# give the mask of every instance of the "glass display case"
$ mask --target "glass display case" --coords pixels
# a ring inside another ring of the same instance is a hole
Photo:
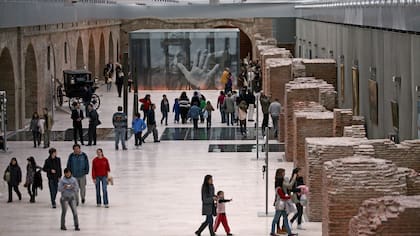
[[[229,68],[234,78],[237,78],[240,63],[239,54],[239,29],[231,28],[233,29],[178,29],[174,30],[162,29],[151,29],[134,31],[129,33],[129,54],[131,71],[134,75],[133,78],[137,78],[138,89],[154,90],[161,89],[181,90],[186,89],[221,89],[223,86],[220,81],[221,74],[225,68]]]

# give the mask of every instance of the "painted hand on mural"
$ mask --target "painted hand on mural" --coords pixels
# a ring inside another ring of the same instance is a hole
[[[191,85],[197,88],[206,89],[210,85],[211,81],[215,77],[216,73],[219,68],[219,64],[214,65],[213,69],[209,69],[209,63],[211,58],[217,56],[217,53],[210,53],[206,50],[201,50],[200,48],[197,52],[193,60],[193,66],[189,72],[187,68],[182,64],[178,63],[176,64]]]

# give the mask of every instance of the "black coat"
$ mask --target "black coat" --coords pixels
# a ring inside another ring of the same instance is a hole
[[[5,171],[5,172],[8,171],[10,172],[10,180],[9,184],[13,186],[17,186],[21,183],[22,179],[22,173],[20,167],[17,165],[9,165]]]
[[[91,125],[98,126],[99,124],[99,116],[96,110],[93,109],[93,110],[87,113],[87,117],[91,119],[89,119],[89,124]]]
[[[81,120],[85,119],[84,118],[83,112],[80,108],[79,112],[80,111],[79,113],[77,109],[73,109],[75,110],[72,110],[71,118],[73,121],[73,126],[77,126],[82,124],[82,122]],[[77,121],[78,118],[82,119],[79,121]]]
[[[147,118],[147,125],[156,125],[155,115],[155,111],[152,109],[148,111]]]
[[[208,191],[205,190],[207,189],[202,188],[201,192],[202,200],[202,215],[209,215],[213,214],[214,201],[213,197],[215,196],[214,191],[215,193],[214,186],[212,185],[210,185]]]
[[[47,174],[48,179],[58,180],[61,178],[62,174],[61,161],[59,157],[57,157],[53,159],[50,157],[48,157],[45,161],[43,168],[43,172],[44,170]],[[53,168],[56,172],[57,173],[52,173],[51,171]]]

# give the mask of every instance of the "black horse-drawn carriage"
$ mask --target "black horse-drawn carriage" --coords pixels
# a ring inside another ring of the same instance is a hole
[[[87,104],[92,104],[95,109],[98,109],[100,105],[100,98],[94,91],[99,87],[95,86],[95,81],[90,71],[85,70],[63,70],[64,86],[61,83],[57,88],[57,100],[60,106],[63,104],[63,97],[65,96],[69,98],[69,102],[68,103],[71,110],[73,108],[72,104],[75,102]]]

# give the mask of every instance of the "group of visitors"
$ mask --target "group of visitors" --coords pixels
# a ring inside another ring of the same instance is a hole
[[[129,93],[131,90],[132,80],[129,72],[128,76],[125,75],[122,69],[122,65],[118,63],[114,63],[110,62],[106,64],[104,69],[103,72],[104,79],[107,86],[107,92],[110,92],[112,87],[113,80],[114,74],[114,66],[115,68],[115,83],[117,87],[118,98],[119,97],[121,97],[122,93],[122,89],[124,84],[124,80],[127,79],[128,91]]]
[[[81,204],[85,204],[86,198],[86,177],[89,173],[89,162],[87,154],[82,152],[79,144],[73,144],[73,152],[69,155],[63,178],[62,174],[61,158],[57,156],[57,150],[54,148],[50,148],[48,157],[45,161],[43,167],[38,166],[33,156],[27,157],[26,176],[24,186],[27,188],[30,199],[30,203],[35,203],[35,198],[38,194],[38,189],[42,189],[42,181],[41,170],[47,173],[51,204],[52,208],[56,208],[56,198],[57,192],[61,192],[60,204],[62,209],[61,222],[61,230],[66,230],[65,221],[65,217],[68,205],[71,209],[73,214],[75,230],[80,230],[79,225],[77,212],[76,208],[79,204],[81,198]],[[101,148],[96,149],[96,157],[92,160],[91,176],[96,188],[96,198],[97,208],[102,205],[101,189],[102,187],[103,203],[106,209],[109,206],[107,187],[108,183],[112,183],[112,177],[109,175],[110,171],[110,165]],[[16,192],[19,200],[22,200],[22,195],[18,187],[22,181],[22,172],[16,158],[14,156],[4,172],[3,179],[7,182],[8,188],[8,203],[13,202],[12,193],[12,189]]]
[[[47,108],[43,108],[43,111],[41,116],[36,112],[33,113],[32,118],[30,122],[29,129],[32,133],[34,148],[39,147],[40,147],[42,138],[44,143],[43,147],[47,149],[50,145],[50,139],[53,122],[52,116],[49,113]]]

